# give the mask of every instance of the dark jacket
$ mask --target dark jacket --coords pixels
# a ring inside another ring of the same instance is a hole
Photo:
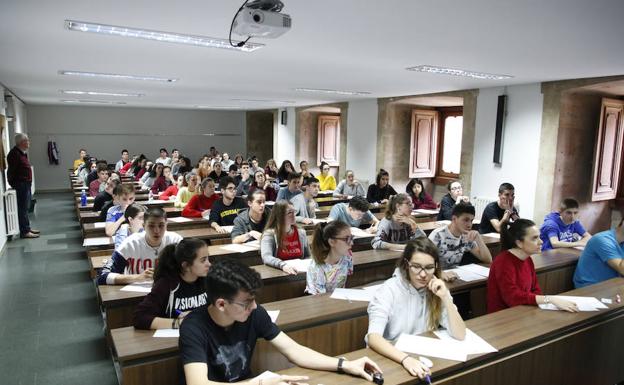
[[[28,155],[16,146],[10,150],[7,156],[7,164],[8,168],[7,173],[7,181],[13,186],[18,183],[23,182],[32,182],[32,170],[28,159]]]

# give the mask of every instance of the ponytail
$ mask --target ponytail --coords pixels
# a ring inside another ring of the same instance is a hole
[[[178,244],[172,244],[168,245],[160,252],[154,274],[154,282],[161,278],[166,277],[179,276],[182,272],[182,265],[185,261],[189,265],[191,265],[197,256],[197,251],[206,245],[204,240],[193,238],[182,239]]]
[[[501,243],[503,250],[508,250],[516,247],[516,241],[522,241],[526,235],[528,228],[535,226],[534,222],[528,219],[516,219],[511,225],[508,221],[502,222],[500,224]]]
[[[316,225],[313,231],[313,239],[311,245],[311,249],[313,258],[318,265],[324,263],[330,251],[331,247],[329,243],[329,239],[336,237],[342,230],[350,228],[350,226],[344,222],[340,221],[334,221],[327,223],[323,222]]]

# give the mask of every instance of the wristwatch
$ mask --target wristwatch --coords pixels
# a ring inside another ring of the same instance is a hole
[[[345,373],[344,372],[343,367],[343,363],[345,360],[345,358],[344,357],[340,357],[338,360],[337,368],[337,372],[341,374]]]

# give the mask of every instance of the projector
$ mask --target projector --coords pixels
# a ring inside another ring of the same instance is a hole
[[[242,36],[268,38],[276,38],[287,32],[291,27],[291,19],[289,15],[273,11],[244,7],[235,18],[232,31],[236,34]]]

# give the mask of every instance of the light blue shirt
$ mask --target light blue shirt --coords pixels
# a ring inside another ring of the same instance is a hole
[[[619,276],[618,272],[608,265],[608,261],[612,259],[624,259],[624,243],[617,243],[615,230],[612,229],[595,234],[588,242],[578,262],[576,270],[573,279],[575,287],[578,288],[608,280]]]
[[[276,201],[285,200],[289,201],[295,196],[302,193],[302,191],[298,190],[293,193],[287,188],[289,187],[283,187],[279,189],[277,196]]]

